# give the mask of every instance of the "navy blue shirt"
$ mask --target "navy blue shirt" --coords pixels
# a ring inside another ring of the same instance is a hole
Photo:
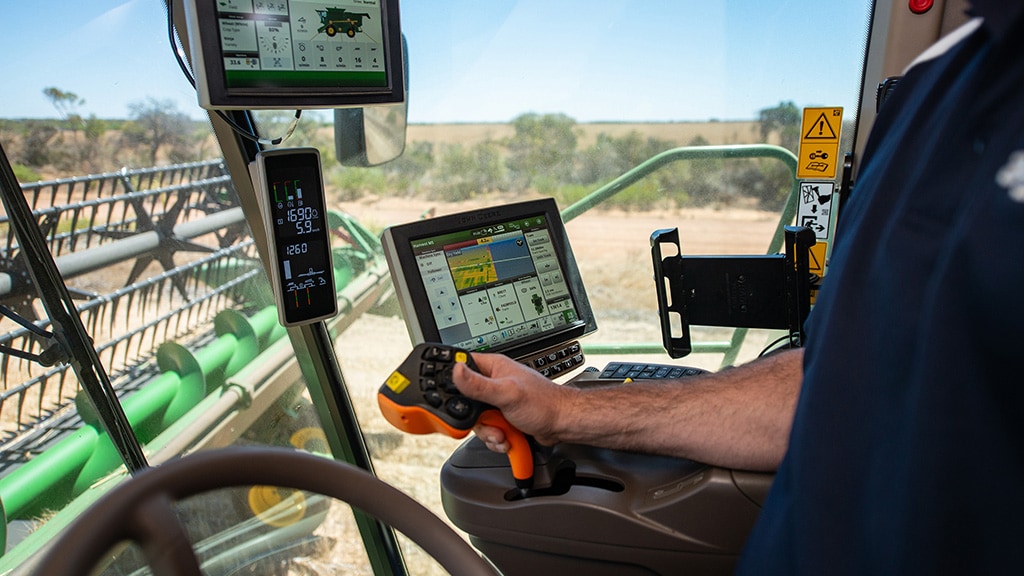
[[[761,517],[745,548],[739,571],[751,574],[1024,574],[1024,346],[1024,9],[1020,0],[978,1],[973,11],[987,20],[944,54],[911,68],[881,111],[870,138],[853,194],[840,217],[831,267],[808,324],[803,384],[788,449]]]

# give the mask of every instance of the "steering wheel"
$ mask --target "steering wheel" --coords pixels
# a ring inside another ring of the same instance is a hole
[[[65,531],[37,568],[39,574],[70,576],[84,573],[93,566],[117,543],[130,539],[140,545],[154,574],[158,576],[184,575],[200,576],[200,566],[190,541],[172,506],[173,501],[214,489],[252,485],[265,485],[296,489],[317,493],[346,502],[402,532],[454,575],[496,575],[496,570],[442,520],[410,497],[363,470],[348,464],[290,449],[263,447],[234,447],[200,452],[140,472],[97,501]]]

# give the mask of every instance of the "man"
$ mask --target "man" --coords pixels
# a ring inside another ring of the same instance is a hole
[[[581,391],[555,385],[500,355],[475,355],[482,376],[460,367],[453,377],[463,393],[498,406],[510,422],[543,443],[574,442],[675,455],[729,467],[778,471],[767,503],[745,549],[739,571],[754,574],[931,574],[1020,573],[1024,564],[1024,382],[1017,370],[1024,340],[1024,303],[1019,295],[1024,284],[1024,0],[974,0],[971,21],[913,65],[881,111],[864,156],[855,190],[842,213],[830,270],[808,323],[806,351],[787,351],[720,374],[683,381],[635,383],[607,389]],[[491,449],[506,449],[501,431],[481,426],[476,431]]]

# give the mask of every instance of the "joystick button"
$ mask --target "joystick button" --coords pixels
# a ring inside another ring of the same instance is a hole
[[[443,398],[441,394],[435,390],[431,390],[424,393],[424,397],[425,401],[433,407],[437,408],[441,406],[443,402]]]
[[[446,411],[453,417],[460,420],[468,417],[472,410],[472,406],[466,399],[458,397],[454,397],[449,399],[445,406]]]
[[[452,355],[452,349],[444,347],[433,346],[426,349],[423,355],[424,360],[438,360],[442,362],[450,362]]]

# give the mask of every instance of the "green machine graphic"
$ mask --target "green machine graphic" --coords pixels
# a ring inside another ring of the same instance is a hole
[[[361,32],[364,18],[369,18],[369,14],[350,12],[345,9],[336,7],[315,10],[321,21],[321,25],[317,32],[325,32],[328,36],[332,37],[339,33],[344,33],[350,38],[354,37],[356,33]]]

